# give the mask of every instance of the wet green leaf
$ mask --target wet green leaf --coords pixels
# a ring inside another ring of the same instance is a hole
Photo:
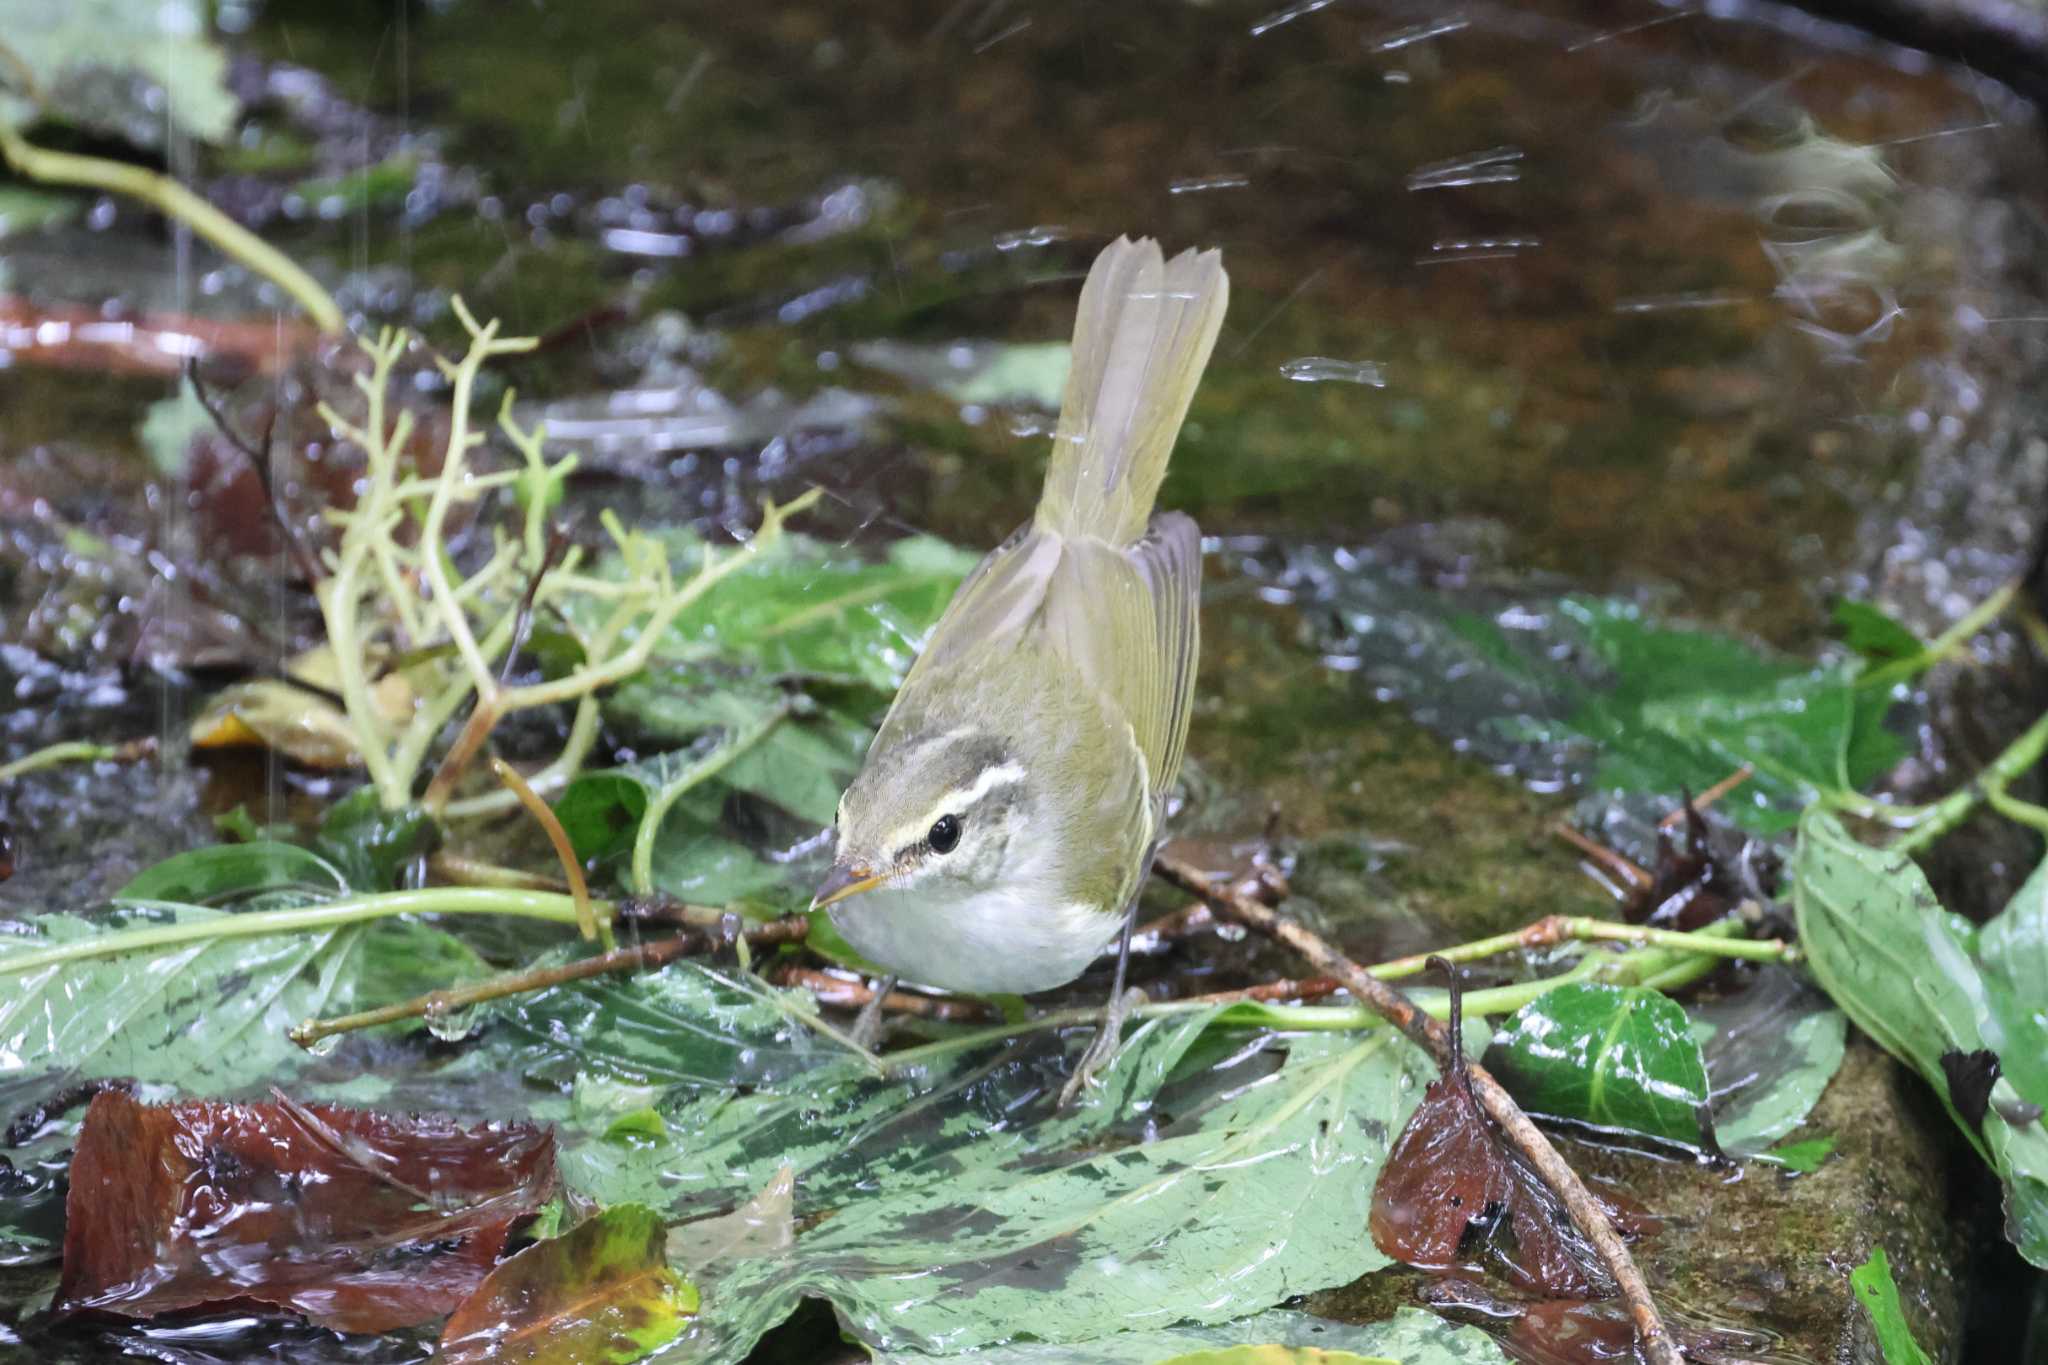
[[[1843,599],[1834,604],[1832,618],[1845,644],[1858,655],[1873,662],[1891,662],[1914,658],[1925,650],[1924,644],[1912,631],[1880,609],[1867,603]]]
[[[777,1083],[830,1061],[833,1055],[798,1021],[814,1007],[807,992],[777,992],[749,975],[717,971],[698,962],[677,962],[657,974],[587,981],[502,1001],[484,1010],[492,1047],[477,1054],[480,1067],[514,1071],[531,1079],[574,1085],[581,1112],[596,1136],[603,1137],[623,1111],[648,1110],[649,1086],[666,1091],[681,1086],[723,1087]],[[678,1143],[691,1140],[692,1130],[677,1127],[675,1114],[656,1111]],[[627,1202],[636,1197],[612,1190],[602,1202]],[[637,1124],[643,1137],[653,1128],[644,1114]],[[606,1101],[620,1096],[622,1107]]]
[[[1762,1157],[1797,1173],[1810,1173],[1818,1169],[1832,1153],[1838,1141],[1832,1137],[1823,1137],[1783,1145],[1769,1150]]]
[[[1931,1358],[1919,1347],[1905,1319],[1899,1293],[1882,1247],[1873,1247],[1869,1259],[1849,1273],[1850,1286],[1868,1314],[1886,1365],[1933,1365]]]
[[[442,1335],[437,1358],[458,1365],[483,1365],[487,1362],[529,1362],[533,1365],[628,1365],[674,1340],[698,1306],[697,1291],[673,1273],[664,1260],[665,1229],[660,1215],[642,1206],[626,1205],[606,1209],[568,1232],[530,1245],[493,1269],[471,1298],[453,1312]]]
[[[80,212],[81,200],[73,195],[19,184],[0,185],[0,239],[68,221]]]
[[[634,685],[617,704],[635,718],[638,730],[670,743],[695,738],[696,744],[625,766],[580,775],[564,793],[555,809],[580,857],[630,860],[642,820],[659,817],[648,861],[653,887],[696,903],[724,906],[739,902],[764,902],[769,910],[797,910],[809,899],[803,870],[761,856],[730,829],[728,799],[734,791],[771,804],[803,823],[796,838],[832,823],[840,793],[857,769],[869,735],[865,726],[843,714],[810,705],[780,689],[741,682],[715,691],[684,682],[667,691],[651,680]]]
[[[12,52],[34,73],[44,95],[40,109],[20,93],[14,80],[0,91],[0,121],[19,127],[44,118],[119,137],[145,149],[161,146],[167,121],[185,135],[212,142],[223,141],[238,117],[239,104],[225,86],[226,55],[207,38],[208,8],[201,0],[0,0],[0,27]]]
[[[174,856],[139,873],[116,894],[118,900],[177,902],[198,906],[221,906],[279,893],[298,903],[341,895],[350,889],[344,874],[320,855],[292,844],[261,840],[255,842],[208,846]]]
[[[799,535],[787,534],[678,618],[659,644],[656,659],[703,669],[737,665],[773,677],[794,677],[860,684],[884,693],[892,693],[962,577],[977,562],[977,556],[930,537],[911,537],[891,543],[879,561],[864,560],[851,553]],[[704,555],[704,543],[683,531],[665,534],[672,563],[691,567]],[[618,572],[617,567],[600,562],[597,573]]]
[[[1488,1062],[1527,1109],[1691,1144],[1701,1138],[1699,1116],[1708,1099],[1707,1076],[1701,1052],[1683,1008],[1653,989],[1572,982],[1547,993],[1506,1020]]]
[[[1907,856],[1867,847],[1849,836],[1835,816],[1817,808],[1802,820],[1794,865],[1794,903],[1801,944],[1815,977],[1850,1018],[1881,1046],[1919,1072],[2005,1184],[2006,1231],[2026,1259],[2048,1267],[2048,1127],[2039,1118],[2017,1124],[2001,1110],[2000,1093],[2014,1093],[2023,1104],[2048,1105],[2023,1057],[1995,1090],[1981,1126],[1965,1120],[1953,1103],[1941,1059],[1946,1054],[1991,1048],[2002,1059],[2025,1030],[2025,1021],[2014,1014],[2042,1010],[2048,980],[2013,978],[2008,974],[2024,970],[2038,904],[2039,873],[2005,913],[2017,918],[1998,928],[1998,966],[1983,958],[1979,930],[1941,907],[1920,868]],[[1990,986],[1993,975],[2016,982],[2012,990]]]
[[[54,1080],[123,1077],[175,1085],[191,1095],[225,1095],[292,1074],[304,1054],[284,1036],[287,1030],[309,1015],[328,1012],[345,993],[343,980],[359,947],[360,930],[186,944],[167,951],[55,965],[0,979],[0,1096]],[[126,911],[95,920],[65,914],[29,920],[32,935],[0,939],[0,970],[10,955],[35,948],[80,941],[123,927],[155,923],[187,923],[221,917],[224,912],[193,907]]]
[[[1507,1365],[1508,1358],[1490,1337],[1476,1327],[1456,1325],[1418,1308],[1403,1308],[1384,1321],[1366,1324],[1341,1323],[1291,1310],[1272,1310],[1215,1326],[1138,1329],[1086,1341],[1054,1345],[1020,1342],[941,1357],[888,1349],[876,1354],[873,1365],[934,1365],[941,1359],[961,1365],[1156,1365],[1193,1360],[1264,1362],[1274,1360],[1296,1365],[1318,1360],[1329,1363],[1376,1359],[1397,1361],[1402,1365]]]
[[[428,851],[437,831],[432,818],[413,806],[393,812],[383,808],[374,789],[365,785],[329,808],[313,841],[313,849],[343,871],[352,890],[368,892],[393,889],[399,885],[409,862]]]
[[[2034,872],[2002,911],[1981,927],[1976,941],[1991,1012],[1985,1040],[1998,1054],[2006,1075],[2021,1093],[2030,1097],[2048,1096],[2048,862]]]
[[[1384,1030],[1245,1042],[1188,1071],[1180,1065],[1216,1015],[1208,1012],[1136,1025],[1093,1098],[1075,1113],[1052,1113],[1050,1099],[1081,1040],[1038,1034],[944,1046],[888,1077],[825,1045],[811,1048],[808,1066],[735,1092],[727,1085],[679,1090],[664,1108],[668,1137],[628,1144],[569,1134],[562,1159],[570,1186],[600,1201],[646,1201],[670,1216],[711,1213],[749,1199],[787,1165],[795,1178],[797,1236],[788,1248],[706,1268],[701,1333],[710,1354],[734,1359],[808,1293],[827,1296],[862,1340],[894,1350],[991,1346],[1024,1321],[1045,1342],[1094,1341],[1150,1317],[1215,1322],[1351,1279],[1386,1262],[1361,1234],[1380,1162],[1434,1068],[1408,1044]],[[776,1045],[759,1014],[723,1022],[721,1046]],[[658,1031],[635,1025],[649,1058],[672,1058]],[[1149,1114],[1158,1131],[1133,1144],[1139,1118]]]

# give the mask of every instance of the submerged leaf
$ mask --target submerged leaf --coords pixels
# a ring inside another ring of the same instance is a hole
[[[530,1245],[490,1271],[473,1295],[454,1310],[442,1333],[437,1359],[456,1365],[483,1365],[487,1362],[530,1362],[534,1365],[628,1365],[673,1340],[699,1305],[696,1291],[667,1268],[663,1253],[665,1234],[660,1216],[643,1206],[623,1205],[607,1209],[566,1233]]]
[[[528,1125],[487,1125],[465,1130],[449,1121],[286,1102],[251,1105],[199,1102],[149,1107],[120,1092],[103,1092],[90,1105],[74,1156],[58,1307],[145,1318],[182,1310],[250,1301],[286,1308],[340,1331],[379,1332],[436,1319],[476,1290],[517,1220],[537,1210],[554,1188],[554,1148],[547,1132]]]
[[[1849,1273],[1850,1286],[1868,1314],[1886,1365],[1933,1365],[1932,1360],[1919,1346],[1906,1322],[1898,1290],[1890,1271],[1883,1247],[1873,1247],[1867,1260]]]
[[[935,1365],[942,1360],[952,1365],[1151,1365],[1192,1352],[1218,1352],[1237,1348],[1323,1351],[1326,1359],[1384,1358],[1405,1365],[1506,1365],[1509,1359],[1480,1328],[1456,1325],[1421,1309],[1403,1308],[1384,1321],[1365,1324],[1342,1323],[1291,1310],[1268,1311],[1215,1326],[1136,1329],[1086,1341],[1049,1344],[1022,1341],[943,1356],[885,1349],[874,1356],[874,1365]]]
[[[1353,1352],[1326,1350],[1318,1347],[1265,1344],[1239,1346],[1199,1351],[1172,1357],[1159,1365],[1404,1365],[1385,1356],[1363,1356]]]
[[[1753,1156],[1799,1128],[1841,1066],[1846,1050],[1847,1017],[1801,974],[1782,966],[1767,966],[1740,993],[1688,1009],[1702,1051],[1712,1096],[1713,1131],[1723,1154],[1736,1157]]]
[[[1402,576],[1304,549],[1289,561],[1289,579],[1329,603],[1339,633],[1331,646],[1358,660],[1360,672],[1378,688],[1413,699],[1420,723],[1449,733],[1488,759],[1542,780],[1656,794],[1703,790],[1748,762],[1756,775],[1718,809],[1752,832],[1780,832],[1819,793],[1866,786],[1903,757],[1903,745],[1883,724],[1893,701],[1883,688],[1858,687],[1854,664],[1817,664],[1765,653],[1739,640],[1656,622],[1634,603],[1586,597],[1518,597],[1475,611],[1470,599],[1417,587]]]
[[[1816,807],[1802,822],[1795,864],[1795,910],[1801,944],[1816,978],[1852,1020],[1885,1049],[1920,1073],[2005,1184],[2006,1234],[2030,1262],[2048,1267],[2048,1126],[2038,1113],[2048,1098],[2024,1053],[2033,1014],[2048,1006],[2048,979],[2022,980],[2011,973],[2023,969],[2040,906],[2038,871],[2011,906],[1981,932],[1940,906],[1924,874],[1909,857],[1867,847],[1849,836],[1835,816]],[[1981,1124],[1971,1123],[1951,1084],[1943,1058],[1988,1050],[2008,1066],[2004,1081],[1992,1086]],[[1984,938],[1994,938],[1999,956],[1980,960]],[[1998,1098],[2009,1084],[2019,1105],[2002,1107]]]
[[[1581,1299],[1612,1292],[1612,1286],[1592,1249],[1580,1239],[1555,1197],[1500,1139],[1474,1099],[1460,1061],[1459,1069],[1432,1082],[1390,1153],[1373,1193],[1369,1226],[1374,1245],[1394,1259],[1431,1271],[1491,1261],[1517,1286],[1560,1298]]]
[[[1529,1110],[1686,1143],[1702,1141],[1701,1116],[1708,1103],[1707,1075],[1701,1050],[1683,1008],[1652,988],[1573,983],[1558,987],[1525,1006],[1504,1024],[1488,1063]]]

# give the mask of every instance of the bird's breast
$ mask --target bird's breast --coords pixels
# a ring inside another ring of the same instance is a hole
[[[962,992],[1027,994],[1063,985],[1081,975],[1121,927],[1120,909],[1050,894],[1038,887],[1003,887],[950,896],[927,885],[896,891],[885,887],[836,903],[830,911],[834,924],[860,954],[912,982]]]

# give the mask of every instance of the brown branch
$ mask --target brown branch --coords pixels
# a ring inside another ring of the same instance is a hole
[[[502,975],[471,984],[440,990],[380,1008],[324,1020],[306,1020],[288,1035],[302,1047],[310,1047],[326,1037],[413,1018],[436,1018],[474,1004],[603,975],[655,969],[680,958],[714,952],[740,937],[752,948],[766,948],[803,940],[810,930],[807,916],[793,915],[749,927],[734,935],[710,931],[686,931],[655,942],[606,952],[563,965]]]
[[[1330,977],[1314,977],[1299,979],[1281,979],[1250,987],[1179,998],[1177,1003],[1226,1004],[1241,1002],[1306,1001],[1324,998],[1346,988],[1343,982]]]
[[[1687,819],[1688,814],[1705,810],[1755,774],[1752,764],[1744,763],[1732,773],[1664,816],[1658,823],[1659,830],[1672,830]]]
[[[775,976],[775,984],[809,990],[820,1004],[840,1008],[857,1009],[868,1005],[874,998],[874,990],[861,981],[844,978],[825,971],[791,965],[783,968]],[[954,1022],[996,1022],[1001,1017],[990,1005],[978,1000],[940,998],[893,990],[880,1006],[883,1012]]]
[[[1651,1299],[1647,1285],[1617,1233],[1574,1172],[1499,1083],[1478,1063],[1467,1063],[1466,1075],[1482,1107],[1562,1202],[1579,1230],[1593,1245],[1621,1289],[1649,1365],[1682,1365],[1682,1356]],[[1343,983],[1355,998],[1409,1036],[1444,1067],[1456,1057],[1449,1030],[1320,937],[1264,905],[1212,882],[1199,868],[1164,853],[1154,860],[1153,871],[1167,882],[1208,902],[1216,911],[1291,948],[1322,973]]]
[[[1639,891],[1647,889],[1654,881],[1652,874],[1621,854],[1594,841],[1563,821],[1559,821],[1553,827],[1554,835],[1574,847],[1597,865],[1605,868],[1621,879],[1629,889]]]

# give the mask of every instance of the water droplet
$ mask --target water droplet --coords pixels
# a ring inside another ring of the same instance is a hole
[[[1383,389],[1387,383],[1384,372],[1376,361],[1347,361],[1326,357],[1309,356],[1288,360],[1279,367],[1282,376],[1297,382],[1339,382],[1359,384]]]
[[[465,1039],[474,1032],[478,1022],[478,1010],[473,1007],[446,1009],[429,1008],[425,1016],[426,1026],[432,1035],[443,1042],[456,1042]]]
[[[311,1055],[317,1058],[330,1056],[340,1047],[342,1035],[337,1033],[324,1036],[306,1045],[305,1050]]]

